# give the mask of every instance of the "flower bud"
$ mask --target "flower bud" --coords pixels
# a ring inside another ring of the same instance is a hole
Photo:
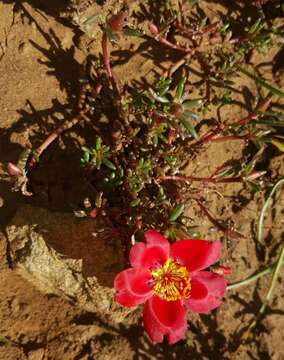
[[[94,219],[97,217],[98,213],[98,209],[97,208],[93,208],[89,213],[89,216]]]
[[[110,29],[114,32],[121,32],[123,29],[126,20],[128,15],[127,11],[122,11],[115,15],[108,21],[108,25]]]
[[[231,268],[227,266],[221,265],[218,266],[214,268],[213,267],[213,272],[214,272],[220,275],[225,276],[230,274],[231,272]]]
[[[183,114],[184,110],[182,105],[181,104],[173,103],[170,108],[170,111],[169,112],[176,117],[180,117]]]
[[[151,32],[152,35],[157,35],[159,33],[159,29],[158,28],[155,24],[151,22],[152,23],[149,23],[148,27],[150,32]]]
[[[18,177],[19,176],[23,175],[23,170],[19,168],[19,167],[15,165],[11,162],[8,162],[7,169],[9,175],[12,176]]]
[[[262,6],[262,0],[255,0],[255,3],[256,7],[260,9]]]

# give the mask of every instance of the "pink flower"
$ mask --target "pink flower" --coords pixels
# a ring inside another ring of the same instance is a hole
[[[206,240],[194,240],[190,239],[177,241],[171,245],[161,234],[153,230],[149,230],[144,233],[146,243],[138,242],[131,248],[130,259],[131,267],[119,273],[114,280],[114,286],[116,290],[115,298],[118,303],[127,307],[132,307],[145,302],[143,316],[145,329],[153,342],[162,342],[165,335],[171,345],[184,337],[187,327],[187,311],[191,310],[200,313],[206,313],[220,305],[226,288],[226,282],[223,276],[209,271],[202,271],[217,261],[220,255],[221,245],[220,241],[210,242]]]
[[[261,8],[262,6],[262,0],[255,0],[255,3],[256,7]]]

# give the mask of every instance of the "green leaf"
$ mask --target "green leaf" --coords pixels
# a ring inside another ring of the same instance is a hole
[[[100,150],[101,148],[102,143],[102,139],[99,137],[96,138],[95,148],[96,150]]]
[[[258,242],[263,243],[263,232],[264,220],[266,211],[270,205],[272,201],[272,198],[278,187],[282,185],[284,182],[284,177],[282,177],[278,179],[278,180],[273,186],[269,192],[265,202],[261,210],[258,223],[257,234],[257,238]]]
[[[168,78],[163,78],[163,77],[157,82],[156,87],[158,96],[164,96],[168,91],[172,82],[172,79]]]
[[[149,91],[153,98],[157,101],[161,103],[169,103],[169,100],[164,96],[159,96],[153,89],[149,88]]]
[[[123,30],[124,35],[128,36],[139,37],[143,36],[144,34],[144,32],[142,30],[138,29],[131,28],[129,27],[125,27]]]
[[[201,105],[202,105],[203,100],[201,99],[194,99],[192,100],[188,100],[183,102],[183,107],[187,110],[189,110],[196,106]]]
[[[175,241],[177,237],[176,234],[176,230],[175,226],[171,226],[170,228],[166,229],[163,233],[164,236],[169,239],[173,241]]]
[[[0,336],[0,346],[2,344],[6,346],[11,344],[11,341],[7,338],[1,335]]]
[[[264,111],[266,112],[261,112],[261,114],[264,118],[266,116],[274,117],[279,120],[284,120],[284,114],[279,112],[273,111]]]
[[[198,139],[198,135],[194,127],[188,120],[183,117],[182,117],[179,119],[182,124],[191,135],[196,139]]]
[[[175,97],[175,101],[179,103],[181,103],[182,98],[184,94],[184,89],[186,81],[186,78],[184,77],[182,77],[177,86]]]
[[[264,27],[264,23],[262,23],[263,19],[261,18],[260,18],[249,28],[248,33],[248,34],[252,34],[260,30]]]
[[[108,26],[105,30],[106,35],[110,42],[114,43],[114,44],[118,42],[119,38],[117,34],[115,34]]]
[[[109,160],[107,158],[103,158],[105,159],[102,159],[102,163],[110,169],[112,170],[116,170],[116,166]]]
[[[191,111],[187,110],[186,110],[183,115],[185,118],[191,117],[192,118],[197,121],[199,118],[197,114]]]
[[[140,200],[138,197],[136,200],[135,198],[132,202],[131,200],[130,206],[132,207],[135,207],[139,204]]]
[[[251,124],[261,125],[265,125],[275,127],[284,127],[284,121],[278,121],[274,119],[261,119],[253,121],[252,120]]]
[[[83,159],[81,159],[85,162],[89,162],[90,158],[90,153],[87,151],[86,150],[83,154]]]
[[[184,210],[184,205],[182,204],[177,205],[175,208],[174,208],[170,214],[169,219],[170,222],[175,222],[183,212]]]
[[[98,158],[93,158],[92,161],[95,166],[98,170],[100,170],[102,162],[101,158],[97,157]]]
[[[272,93],[278,96],[283,97],[284,97],[284,92],[283,92],[280,90],[275,88],[266,82],[266,81],[259,77],[251,73],[239,65],[235,65],[239,72],[243,73],[244,74],[254,80],[257,84],[262,86],[266,88]]]
[[[284,141],[283,139],[279,139],[275,137],[273,137],[269,142],[279,149],[280,151],[284,153]]]
[[[134,137],[138,134],[141,129],[141,128],[137,126],[138,127],[134,128],[132,135]]]

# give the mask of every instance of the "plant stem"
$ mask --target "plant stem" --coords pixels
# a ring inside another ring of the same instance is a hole
[[[170,175],[166,176],[160,176],[155,179],[158,181],[164,181],[169,180],[176,181],[189,182],[193,182],[214,183],[233,183],[244,182],[245,178],[241,176],[230,177],[226,178],[220,178],[204,177],[184,176],[173,175]]]
[[[215,142],[231,140],[252,140],[253,136],[248,133],[244,135],[234,135],[222,136],[222,131],[225,129],[220,128],[216,128],[209,131],[201,137],[198,141],[193,144],[191,144],[188,148],[193,150],[199,146],[210,143]],[[238,120],[236,124],[241,125],[245,125],[251,121],[257,119],[259,115],[257,114],[260,113],[265,112],[268,108],[271,102],[272,96],[270,93],[266,98],[259,102],[255,111],[250,113],[244,118]]]
[[[107,33],[104,31],[103,33],[101,45],[102,46],[103,60],[105,70],[107,78],[110,80],[112,86],[114,91],[118,94],[119,94],[119,91],[114,75],[113,75],[110,63],[110,56],[108,48],[108,40]]]
[[[267,267],[263,270],[254,274],[243,280],[240,280],[230,284],[227,286],[227,290],[232,290],[237,288],[243,286],[247,285],[268,274],[274,270],[277,264],[277,262],[274,262],[273,264]],[[284,265],[284,261],[282,261],[281,266]]]
[[[257,84],[262,86],[266,88],[272,93],[278,96],[283,97],[284,97],[284,93],[280,90],[275,88],[266,82],[266,81],[259,77],[251,73],[245,69],[240,66],[241,65],[236,65],[237,70],[242,73],[254,80],[256,83]]]
[[[276,263],[272,278],[270,284],[268,291],[255,319],[251,322],[248,328],[242,337],[242,340],[246,340],[249,336],[250,332],[256,325],[261,316],[264,312],[268,303],[271,298],[274,289],[278,276],[284,257],[284,241],[283,241],[281,249],[280,254]]]
[[[257,241],[261,243],[263,243],[263,229],[265,213],[270,204],[271,204],[272,198],[278,187],[283,183],[284,183],[284,177],[281,177],[274,185],[270,191],[264,204],[261,210],[258,223],[257,234]]]
[[[211,141],[207,141],[207,143],[218,142],[232,141],[241,140],[251,140],[255,137],[249,133],[248,134],[242,135],[230,135],[224,136],[216,135],[209,140]]]
[[[150,23],[149,25],[149,29],[152,35],[154,35],[154,39],[169,48],[179,51],[187,53],[193,52],[193,50],[192,48],[188,48],[177,45],[169,41],[165,36],[160,33],[159,34],[159,29],[154,23]]]
[[[197,37],[201,37],[204,35],[209,33],[216,32],[216,31],[218,24],[217,22],[214,23],[203,27],[203,28],[195,30],[189,30],[185,27],[179,22],[175,22],[175,26],[182,34],[183,35],[191,40],[195,40]]]
[[[101,42],[102,47],[103,59],[105,69],[107,77],[110,79],[113,78],[112,70],[111,70],[109,54],[108,47],[108,41],[106,32],[104,30],[102,38],[102,44]]]
[[[78,105],[79,111],[77,115],[70,120],[70,119],[65,120],[62,125],[61,125],[50,134],[34,152],[34,155],[29,159],[28,164],[28,168],[31,170],[35,165],[37,161],[40,156],[48,147],[51,143],[55,140],[66,130],[70,129],[82,120],[83,120],[85,115],[88,110],[88,108],[85,104],[86,97],[87,91],[91,90],[90,89],[90,84],[86,84],[82,86],[81,91],[79,98]]]
[[[272,95],[270,93],[268,96],[258,103],[257,107],[254,112],[250,113],[249,115],[242,119],[237,122],[237,124],[241,125],[245,125],[250,122],[250,121],[255,120],[258,118],[258,113],[265,112],[268,108],[270,104],[272,99]]]
[[[209,211],[203,204],[199,199],[193,198],[196,201],[200,208],[207,217],[211,222],[214,226],[224,233],[227,237],[235,238],[235,239],[243,237],[242,234],[241,234],[234,230],[226,226],[218,221]]]
[[[176,71],[182,66],[193,56],[194,52],[194,51],[191,53],[187,54],[181,59],[177,62],[172,65],[169,70],[166,71],[166,76],[171,78]]]

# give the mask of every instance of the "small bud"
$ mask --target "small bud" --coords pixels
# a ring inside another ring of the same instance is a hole
[[[255,3],[256,7],[260,9],[262,6],[262,0],[255,0]]]
[[[94,219],[97,217],[98,213],[98,209],[97,208],[93,208],[89,213],[89,216]]]
[[[173,103],[170,108],[170,111],[169,112],[176,117],[180,117],[183,114],[184,110],[183,106],[181,104]]]
[[[135,234],[132,234],[131,237],[131,245],[134,246],[136,242],[135,238]]]
[[[17,177],[23,175],[23,170],[21,169],[17,166],[10,162],[9,162],[7,166],[8,175]]]
[[[127,11],[122,11],[115,15],[108,21],[108,25],[110,29],[114,32],[121,32],[123,29],[126,20],[128,15]]]
[[[217,273],[217,274],[225,276],[230,274],[231,272],[231,268],[227,266],[221,265],[218,266],[214,268],[213,267],[213,272]]]
[[[261,177],[262,176],[266,174],[266,171],[255,171],[251,172],[248,176],[244,177],[244,180],[247,181],[252,181],[256,179]]]
[[[174,128],[170,128],[168,136],[168,145],[171,145],[174,140],[175,140],[176,136],[176,130]]]
[[[158,28],[155,24],[151,22],[148,27],[150,32],[151,32],[152,35],[157,35],[159,33],[159,29]]]

